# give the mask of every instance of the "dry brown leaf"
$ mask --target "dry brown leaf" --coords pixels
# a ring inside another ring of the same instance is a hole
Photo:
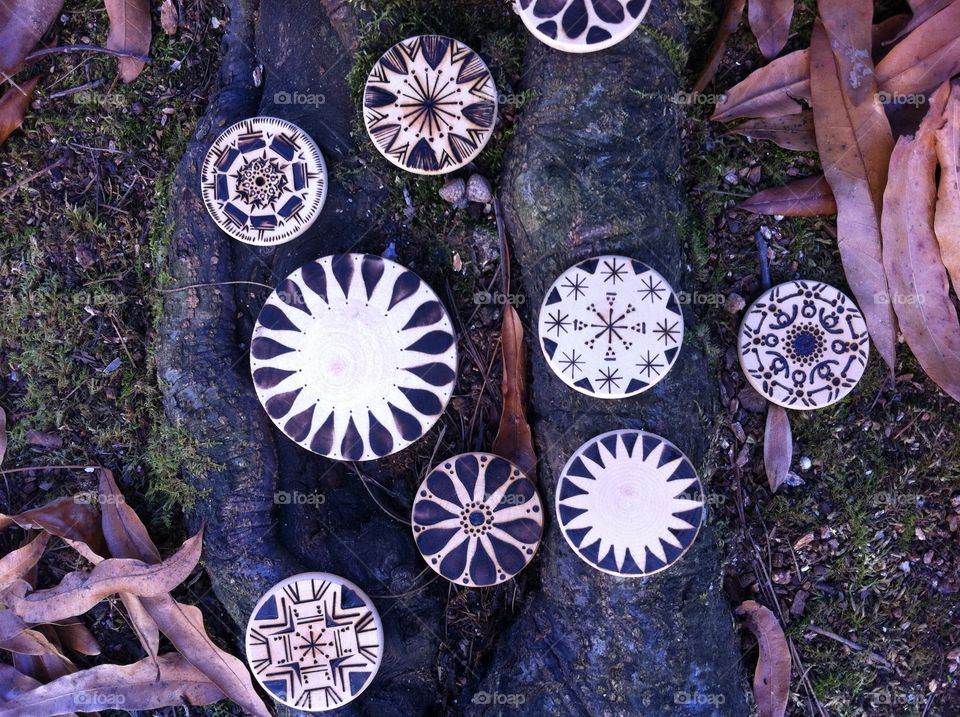
[[[895,95],[915,95],[929,91],[960,72],[960,2],[955,2],[923,22],[893,47],[890,51],[876,66],[876,78],[882,90]]]
[[[909,3],[913,12],[912,16],[896,34],[887,40],[887,42],[892,42],[901,38],[906,35],[951,4],[955,0],[914,0]]]
[[[0,3],[0,75],[13,75],[26,57],[36,46],[40,40],[59,15],[63,5],[63,0],[6,0]]]
[[[894,306],[904,338],[927,375],[954,399],[960,401],[960,321],[949,293],[949,283],[934,231],[934,214],[936,198],[935,174],[937,161],[935,130],[943,118],[942,109],[950,86],[944,85],[931,102],[930,111],[914,138],[900,137],[891,158],[890,177],[884,197],[882,221],[883,239],[883,256]]]
[[[792,433],[788,414],[785,408],[777,404],[769,403],[767,412],[763,446],[765,471],[771,491],[775,493],[779,487],[789,475],[793,454]]]
[[[29,445],[46,449],[61,448],[63,444],[63,439],[59,434],[30,430],[27,434],[26,438]]]
[[[904,13],[891,16],[874,25],[872,32],[873,58],[875,62],[881,57],[889,51],[888,43],[901,34],[911,19],[909,14]]]
[[[40,686],[41,682],[29,676],[22,673],[13,667],[4,664],[0,664],[0,703],[10,700],[25,692]]]
[[[37,659],[20,660],[21,664],[26,663],[31,665],[27,668],[20,667],[20,671],[39,679],[54,674],[66,674],[76,669],[73,664],[50,639],[38,630],[31,628],[10,609],[0,609],[0,649],[14,653],[14,657],[23,656]]]
[[[758,42],[759,47],[766,60],[772,60],[785,47],[789,34],[790,24],[794,9],[794,0],[750,0],[748,10],[748,19],[751,30]]]
[[[231,699],[247,711],[259,717],[269,717],[270,713],[251,683],[250,673],[242,661],[216,646],[207,634],[200,609],[192,606],[181,604],[168,595],[141,599],[142,606],[159,629],[188,661],[202,671]],[[103,524],[102,529],[111,555],[120,558],[134,558],[150,563],[160,556],[139,517],[125,502],[109,471],[102,469],[99,473]]]
[[[781,626],[772,612],[754,601],[744,601],[735,612],[746,619],[748,627],[755,636],[759,644],[759,656],[753,683],[753,690],[759,717],[784,717],[790,692],[791,661],[789,648]]]
[[[692,93],[700,93],[713,80],[727,46],[728,39],[738,28],[747,0],[727,0],[726,8],[709,51],[706,64],[692,87]]]
[[[767,140],[787,149],[799,151],[816,151],[817,147],[814,129],[812,112],[806,109],[803,113],[771,118],[763,118],[747,120],[728,131],[732,134],[737,134],[755,140]]]
[[[14,581],[22,580],[41,558],[48,542],[49,534],[45,532],[41,532],[25,545],[12,551],[0,559],[0,590],[6,590]]]
[[[175,35],[177,31],[179,22],[179,14],[176,5],[170,0],[163,0],[160,10],[160,21],[161,27],[165,33],[169,36]]]
[[[38,508],[26,511],[18,515],[10,516],[0,513],[0,531],[15,524],[24,529],[41,529],[66,540],[82,542],[99,555],[107,555],[107,550],[100,527],[100,515],[96,508],[79,496],[60,498]]]
[[[936,130],[936,141],[937,155],[941,170],[940,180],[935,211],[934,231],[938,242],[942,261],[952,281],[955,293],[960,294],[960,84],[954,84],[943,115],[943,126]]]
[[[99,644],[94,636],[77,617],[64,620],[52,625],[61,646],[78,653],[90,656],[100,655],[101,650]]]
[[[4,142],[13,132],[21,126],[26,113],[29,108],[30,99],[34,93],[39,77],[34,77],[25,82],[21,87],[11,86],[0,98],[0,143]]]
[[[42,681],[45,683],[57,678],[79,671],[77,667],[68,657],[65,661],[54,655],[44,654],[39,656],[40,661],[46,674],[46,678]],[[58,651],[63,652],[63,647],[53,625],[41,625],[34,628],[41,633],[55,646]]]
[[[504,309],[501,335],[502,371],[501,389],[503,400],[502,414],[497,434],[492,445],[493,452],[513,462],[531,479],[535,480],[537,458],[534,449],[531,431],[526,415],[526,349],[522,324],[519,316],[511,304],[507,304]]]
[[[742,203],[737,207],[756,214],[791,216],[816,216],[837,214],[837,207],[833,194],[823,175],[816,175],[791,182],[786,185],[769,188],[756,193]]]
[[[798,50],[776,59],[757,70],[726,92],[721,102],[716,105],[711,120],[726,122],[739,118],[770,118],[799,113],[804,109],[802,103],[811,104],[809,50]]]
[[[202,673],[176,653],[161,655],[157,662],[145,659],[131,665],[100,665],[59,679],[18,696],[0,706],[0,717],[45,717],[91,706],[115,707],[126,711],[145,710],[174,705],[206,705],[223,699],[223,693]]]
[[[161,563],[150,565],[135,559],[110,559],[102,561],[90,571],[75,571],[66,575],[55,588],[31,592],[22,597],[13,596],[9,603],[14,612],[28,623],[49,623],[84,614],[105,597],[122,592],[130,593],[141,597],[154,597],[166,594],[189,577],[199,561],[202,543],[202,532],[185,541],[182,547],[172,556]]]
[[[128,593],[120,593],[120,598],[125,607],[133,629],[146,654],[154,660],[159,655],[159,628],[144,607],[140,598]]]
[[[104,0],[110,23],[110,30],[107,41],[107,48],[144,56],[149,54],[152,33],[149,0]],[[145,62],[131,57],[121,57],[119,61],[119,75],[126,84],[136,79],[145,66]]]
[[[820,7],[822,19],[815,22],[811,39],[811,89],[814,120],[821,163],[837,203],[837,242],[847,280],[865,318],[869,332],[877,351],[892,373],[895,361],[896,321],[890,303],[881,255],[880,210],[893,141],[890,126],[877,96],[869,53],[872,4],[869,0],[821,0]]]

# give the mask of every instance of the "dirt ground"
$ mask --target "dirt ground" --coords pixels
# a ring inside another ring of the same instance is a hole
[[[797,481],[771,497],[762,468],[763,413],[741,376],[732,347],[740,318],[735,295],[750,303],[760,290],[755,232],[764,232],[773,282],[803,276],[845,287],[831,219],[778,221],[737,211],[733,205],[757,189],[816,172],[817,158],[730,136],[708,121],[711,103],[687,105],[686,142],[691,213],[683,219],[692,279],[689,310],[705,318],[709,330],[694,338],[715,357],[717,398],[726,408],[715,426],[710,465],[702,466],[725,561],[726,586],[732,605],[749,596],[779,610],[807,676],[805,685],[795,676],[791,715],[812,714],[808,701],[814,693],[832,715],[949,715],[960,713],[958,589],[960,585],[960,408],[935,388],[901,344],[895,385],[887,385],[879,360],[872,360],[864,380],[850,398],[825,411],[792,414]],[[215,78],[223,16],[218,2],[183,1],[178,35],[154,37],[152,65],[129,87],[115,82],[114,59],[95,55],[59,54],[36,66],[45,74],[25,124],[0,150],[0,402],[10,417],[11,444],[4,467],[98,462],[113,469],[129,500],[145,518],[164,552],[183,538],[182,517],[198,496],[180,477],[180,465],[202,474],[205,465],[192,439],[169,426],[163,415],[151,354],[151,335],[164,282],[165,210],[171,176]],[[406,244],[442,252],[455,278],[438,282],[473,337],[470,368],[445,423],[451,445],[476,446],[490,440],[496,416],[495,334],[500,314],[495,304],[475,303],[474,295],[498,288],[496,238],[492,216],[478,209],[455,212],[436,197],[441,180],[404,178],[394,184],[389,211]],[[512,605],[509,590],[490,598],[468,594],[452,607],[447,658],[476,659],[484,650],[483,614]],[[15,511],[94,485],[92,477],[74,471],[3,476],[0,511]],[[497,15],[474,28],[467,14],[448,32],[472,35],[496,72],[498,86],[509,89],[519,67],[524,40],[491,30]],[[687,49],[661,37],[689,86],[708,46],[717,9],[701,0],[689,0],[683,12],[692,29]],[[50,37],[53,44],[104,43],[108,27],[101,2],[71,1]],[[111,661],[135,660],[137,645],[114,606],[105,602],[94,613],[94,629]],[[711,92],[722,92],[761,60],[746,31],[735,36]],[[405,0],[388,4],[396,36],[419,28],[433,3]],[[221,614],[199,572],[180,597],[200,604],[215,627]],[[514,115],[509,115],[478,169],[495,179]],[[354,85],[362,83],[363,67],[390,43],[382,32],[365,34]],[[804,46],[814,14],[810,4],[798,5],[791,47]],[[44,564],[40,579],[54,581],[69,567],[54,560]],[[744,658],[749,670],[756,658],[756,644],[744,638]],[[0,550],[12,548],[12,537],[3,535]],[[230,713],[222,704],[207,714]]]

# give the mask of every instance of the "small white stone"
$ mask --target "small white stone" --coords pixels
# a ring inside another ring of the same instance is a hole
[[[800,460],[800,465],[801,469],[805,471],[809,470],[812,466],[812,460],[807,456],[802,456]]]
[[[461,202],[465,195],[466,190],[464,180],[459,178],[454,179],[448,179],[444,184],[439,191],[440,197],[449,204],[456,205]]]
[[[491,187],[487,179],[479,174],[474,174],[469,177],[466,189],[467,199],[471,202],[486,204],[492,200],[492,192]]]

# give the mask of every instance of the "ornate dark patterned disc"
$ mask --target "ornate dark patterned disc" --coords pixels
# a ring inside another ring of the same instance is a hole
[[[663,276],[642,262],[622,256],[606,255],[582,261],[566,270],[549,289],[540,311],[538,326],[541,347],[552,369],[565,383],[579,391],[600,398],[622,398],[640,393],[661,380],[675,362],[683,337],[683,317],[676,295]]]
[[[495,585],[512,578],[532,560],[542,537],[543,517],[540,499],[532,481],[512,463],[493,454],[478,452],[455,456],[435,467],[419,487],[412,511],[413,532],[418,548],[431,568],[453,583],[474,587]]]
[[[851,391],[863,375],[869,355],[869,338],[864,318],[852,300],[831,285],[813,281],[790,281],[774,287],[763,294],[748,310],[740,327],[738,347],[741,366],[749,383],[767,399],[786,408],[810,410],[836,403]]]
[[[417,174],[441,174],[453,171],[472,161],[484,147],[492,134],[497,113],[497,93],[491,73],[481,58],[467,46],[454,39],[437,35],[423,35],[410,38],[395,45],[380,58],[371,71],[365,87],[363,102],[365,124],[372,140],[382,154],[395,165]]]
[[[333,710],[355,699],[370,685],[379,668],[384,649],[384,635],[380,617],[372,602],[356,585],[341,577],[325,573],[304,573],[289,578],[275,585],[259,600],[247,625],[245,642],[247,662],[261,685],[278,701],[292,708],[314,712]]]
[[[217,138],[207,153],[202,168],[202,193],[207,210],[223,231],[240,241],[257,245],[273,245],[289,241],[306,231],[317,217],[326,199],[327,187],[327,170],[323,156],[313,140],[300,128],[284,120],[271,117],[255,117],[233,124]]]
[[[641,23],[650,5],[650,0],[515,0],[515,7],[530,32],[544,43],[560,50],[573,53],[586,53],[610,47],[629,36]]]
[[[456,339],[449,316],[433,290],[414,273],[382,257],[360,254],[327,255],[296,270],[270,295],[259,314],[251,344],[251,369],[257,394],[274,423],[295,442],[316,453],[340,460],[369,460],[398,451],[424,435],[439,418],[451,396],[456,380],[457,355]]]
[[[583,444],[566,463],[559,480],[556,495],[557,512],[562,533],[577,555],[598,570],[624,577],[644,576],[664,570],[679,559],[690,547],[698,534],[704,513],[702,488],[696,473],[686,456],[670,442],[654,434],[636,430],[619,430],[600,435]]]

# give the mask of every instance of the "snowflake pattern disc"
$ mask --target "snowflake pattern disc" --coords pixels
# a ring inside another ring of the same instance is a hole
[[[419,486],[412,513],[413,534],[418,548],[429,566],[451,582],[472,587],[495,585],[512,578],[532,560],[542,537],[543,517],[540,499],[532,480],[510,461],[489,453],[478,452],[455,456],[435,467]]]
[[[869,355],[869,338],[864,318],[852,300],[832,286],[816,281],[790,281],[774,287],[763,294],[746,312],[739,331],[738,350],[742,370],[752,386],[769,400],[787,408],[806,410],[820,408],[839,401],[851,391],[863,375]]]
[[[573,53],[586,53],[607,48],[623,40],[636,30],[645,16],[651,0],[515,0],[515,7],[529,31],[545,44],[560,50]]]
[[[304,573],[286,579],[274,586],[259,600],[247,625],[245,643],[247,661],[256,679],[271,696],[288,707],[311,712],[323,712],[336,709],[356,699],[372,682],[379,668],[384,648],[384,634],[380,616],[369,598],[354,584],[341,577],[324,573]]]
[[[219,227],[233,238],[255,245],[275,245],[291,240],[305,232],[317,217],[326,199],[327,187],[327,170],[323,156],[314,142],[302,129],[284,120],[271,117],[254,117],[232,125],[219,135],[205,156],[201,174],[201,190],[206,208]]]
[[[635,430],[620,430],[603,434],[588,441],[568,460],[558,481],[556,503],[560,528],[566,540],[579,557],[598,570],[623,577],[643,576],[664,570],[678,560],[692,545],[703,521],[704,505],[701,483],[689,460],[670,442],[654,434]]]
[[[642,262],[619,255],[606,255],[582,261],[566,270],[552,285],[541,308],[538,325],[540,344],[550,366],[565,383],[579,391],[599,398],[620,398],[635,395],[649,388],[663,378],[675,362],[683,337],[683,318],[676,295],[663,276]]]
[[[466,45],[447,37],[436,35],[423,35],[404,40],[387,51],[372,68],[365,87],[363,99],[363,116],[368,133],[378,149],[389,161],[403,169],[420,174],[444,174],[465,166],[479,154],[492,135],[497,112],[497,93],[491,73],[481,58]]]

